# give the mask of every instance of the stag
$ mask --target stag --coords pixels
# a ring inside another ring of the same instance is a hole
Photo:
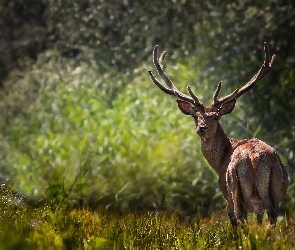
[[[158,73],[166,84],[167,87],[161,84],[149,70],[148,72],[153,82],[165,93],[171,95],[178,97],[177,103],[179,108],[185,115],[189,115],[194,118],[196,125],[196,132],[201,140],[201,150],[204,157],[212,168],[215,170],[219,177],[218,181],[223,195],[226,201],[226,207],[229,218],[234,229],[235,229],[240,221],[246,222],[247,218],[247,213],[256,213],[258,222],[261,223],[265,210],[271,224],[275,224],[277,217],[280,202],[287,191],[288,181],[288,175],[284,165],[275,149],[264,142],[255,138],[238,140],[231,137],[225,133],[219,122],[222,116],[229,114],[234,108],[237,99],[252,88],[266,75],[270,72],[275,60],[275,55],[270,59],[268,44],[264,42],[265,60],[258,72],[244,86],[233,91],[232,93],[221,98],[218,97],[221,87],[220,81],[213,95],[213,103],[209,106],[204,106],[188,85],[189,96],[177,89],[163,69],[163,62],[166,52],[164,51],[158,59],[158,46],[155,46],[153,52],[153,61]]]

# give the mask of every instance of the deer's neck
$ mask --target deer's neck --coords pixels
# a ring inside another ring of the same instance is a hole
[[[207,139],[201,138],[201,147],[202,153],[205,158],[209,164],[219,175],[221,168],[223,164],[227,159],[232,151],[233,147],[237,140],[234,139],[229,137],[223,130],[220,124],[218,122],[217,127],[216,134],[213,136]]]

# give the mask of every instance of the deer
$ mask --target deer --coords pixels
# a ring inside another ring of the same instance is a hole
[[[187,87],[189,96],[178,90],[163,69],[163,63],[166,52],[165,50],[158,59],[158,45],[155,46],[153,52],[153,62],[158,73],[167,86],[162,85],[156,78],[150,70],[148,72],[152,81],[165,93],[177,97],[178,108],[186,115],[192,116],[196,125],[196,134],[200,137],[202,154],[208,163],[219,176],[218,182],[226,202],[226,210],[232,226],[235,230],[240,223],[247,223],[247,213],[255,213],[259,224],[262,223],[264,212],[266,212],[269,222],[275,226],[278,214],[279,204],[286,192],[288,187],[288,175],[285,167],[283,163],[275,149],[264,142],[256,138],[244,139],[235,139],[226,134],[220,124],[220,119],[224,116],[232,112],[238,98],[251,89],[266,75],[271,71],[276,57],[274,54],[270,60],[269,48],[266,42],[264,44],[265,58],[264,62],[258,72],[243,87],[235,89],[232,93],[221,98],[218,97],[221,87],[222,81],[219,82],[213,96],[213,103],[209,106],[204,106],[196,95],[192,90],[190,86]]]

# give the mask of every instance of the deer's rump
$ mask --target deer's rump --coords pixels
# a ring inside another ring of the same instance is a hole
[[[266,209],[272,208],[277,209],[280,201],[286,192],[287,188],[287,174],[284,166],[277,153],[272,147],[257,139],[251,139],[239,146],[233,151],[226,175],[227,190],[233,200],[240,199],[234,202],[241,204],[246,211],[249,212],[261,214]]]

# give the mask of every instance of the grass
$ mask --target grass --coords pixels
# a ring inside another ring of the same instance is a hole
[[[66,201],[55,207],[47,206],[36,208],[31,207],[23,198],[14,194],[8,183],[1,184],[0,216],[1,227],[0,232],[0,249],[132,249],[238,249],[283,249],[293,249],[295,245],[295,217],[293,213],[289,218],[280,217],[275,228],[271,226],[265,218],[262,225],[257,225],[254,216],[250,215],[248,219],[248,224],[238,228],[237,237],[235,237],[224,210],[212,213],[209,217],[204,217],[200,214],[190,217],[184,217],[175,212],[171,213],[164,212],[116,213],[107,211],[103,209],[91,210],[84,208],[70,208]]]

